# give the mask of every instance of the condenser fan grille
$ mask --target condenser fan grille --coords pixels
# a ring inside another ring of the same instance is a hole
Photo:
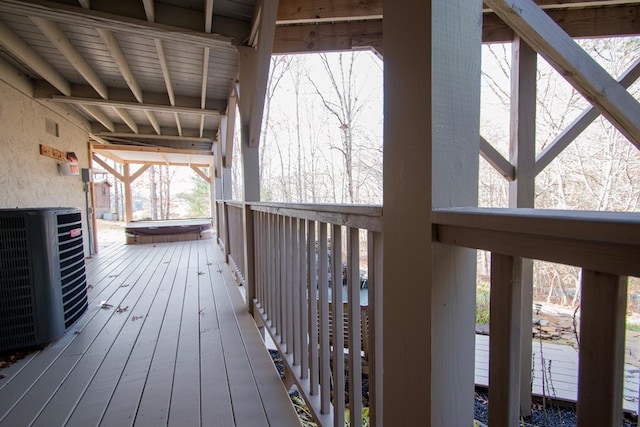
[[[26,220],[24,216],[8,216],[0,218],[0,348],[12,348],[27,345],[36,339],[34,304],[34,292],[29,261],[29,250],[26,225]]]

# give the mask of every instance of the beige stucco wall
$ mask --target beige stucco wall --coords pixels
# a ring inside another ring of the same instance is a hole
[[[56,106],[37,102],[21,92],[0,81],[0,208],[57,207],[76,207],[82,209],[86,253],[88,241],[85,206],[85,193],[81,176],[61,176],[58,171],[57,161],[39,154],[39,145],[44,144],[66,152],[73,151],[78,156],[80,168],[88,168],[87,126],[74,115],[63,110],[58,110]],[[58,124],[58,137],[46,132],[45,127],[47,118]]]

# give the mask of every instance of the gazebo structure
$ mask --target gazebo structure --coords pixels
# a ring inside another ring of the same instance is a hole
[[[535,176],[601,113],[633,144],[640,149],[640,104],[626,90],[640,75],[638,63],[617,79],[607,74],[571,38],[640,35],[640,1],[618,0],[366,0],[242,0],[0,0],[0,146],[3,189],[0,207],[84,205],[83,186],[78,178],[58,175],[56,163],[66,161],[55,153],[75,152],[83,169],[98,161],[97,152],[123,163],[125,188],[153,163],[208,167],[217,224],[217,241],[246,290],[247,308],[260,328],[269,332],[280,349],[289,372],[320,425],[343,425],[346,381],[358,384],[366,361],[370,386],[370,417],[373,425],[467,426],[472,422],[474,381],[475,248],[492,251],[489,416],[491,426],[512,426],[530,407],[530,345],[531,299],[531,258],[582,267],[582,313],[578,399],[578,425],[621,425],[626,276],[640,276],[640,219],[634,214],[533,210]],[[266,85],[272,54],[372,49],[384,59],[384,206],[293,205],[261,203],[258,156]],[[504,157],[479,136],[481,44],[512,41],[510,159]],[[592,104],[538,159],[535,155],[536,54],[540,54]],[[369,304],[366,328],[358,304],[344,304],[337,286],[329,302],[327,272],[342,270],[342,246],[347,247],[347,284],[352,302],[358,287],[359,233],[366,233],[369,273]],[[510,183],[510,209],[478,209],[478,156],[483,155]],[[230,201],[233,143],[240,144],[243,164],[243,201]],[[351,425],[359,425],[360,401],[358,387],[350,387]],[[349,319],[348,343],[337,327],[330,341],[329,319]],[[346,347],[353,353],[366,340],[368,360],[343,356]],[[234,141],[236,114],[241,118],[241,141]],[[131,196],[127,196],[127,219],[131,219]]]

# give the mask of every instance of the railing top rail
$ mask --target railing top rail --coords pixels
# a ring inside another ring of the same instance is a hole
[[[640,214],[633,213],[526,209],[460,208],[434,210],[432,217],[436,230],[435,240],[442,243],[487,250],[499,253],[579,266],[597,271],[623,275],[640,276]]]
[[[298,204],[282,203],[260,202],[249,202],[251,210],[256,211],[302,219],[322,222],[375,231],[382,232],[382,207],[374,205],[319,204]],[[227,205],[240,207],[244,206],[244,202],[231,201],[227,201]]]

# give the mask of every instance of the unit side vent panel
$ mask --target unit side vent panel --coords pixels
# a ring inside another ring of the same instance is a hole
[[[86,289],[86,279],[82,233],[81,217],[80,213],[74,213],[70,214],[61,214],[57,216],[58,236],[58,245],[60,260],[61,288],[64,314],[65,329],[67,328],[77,320],[86,309],[88,305]]]
[[[35,307],[33,282],[31,276],[26,221],[25,216],[7,216],[0,218],[0,348],[11,348],[31,344],[36,338],[34,305]]]

